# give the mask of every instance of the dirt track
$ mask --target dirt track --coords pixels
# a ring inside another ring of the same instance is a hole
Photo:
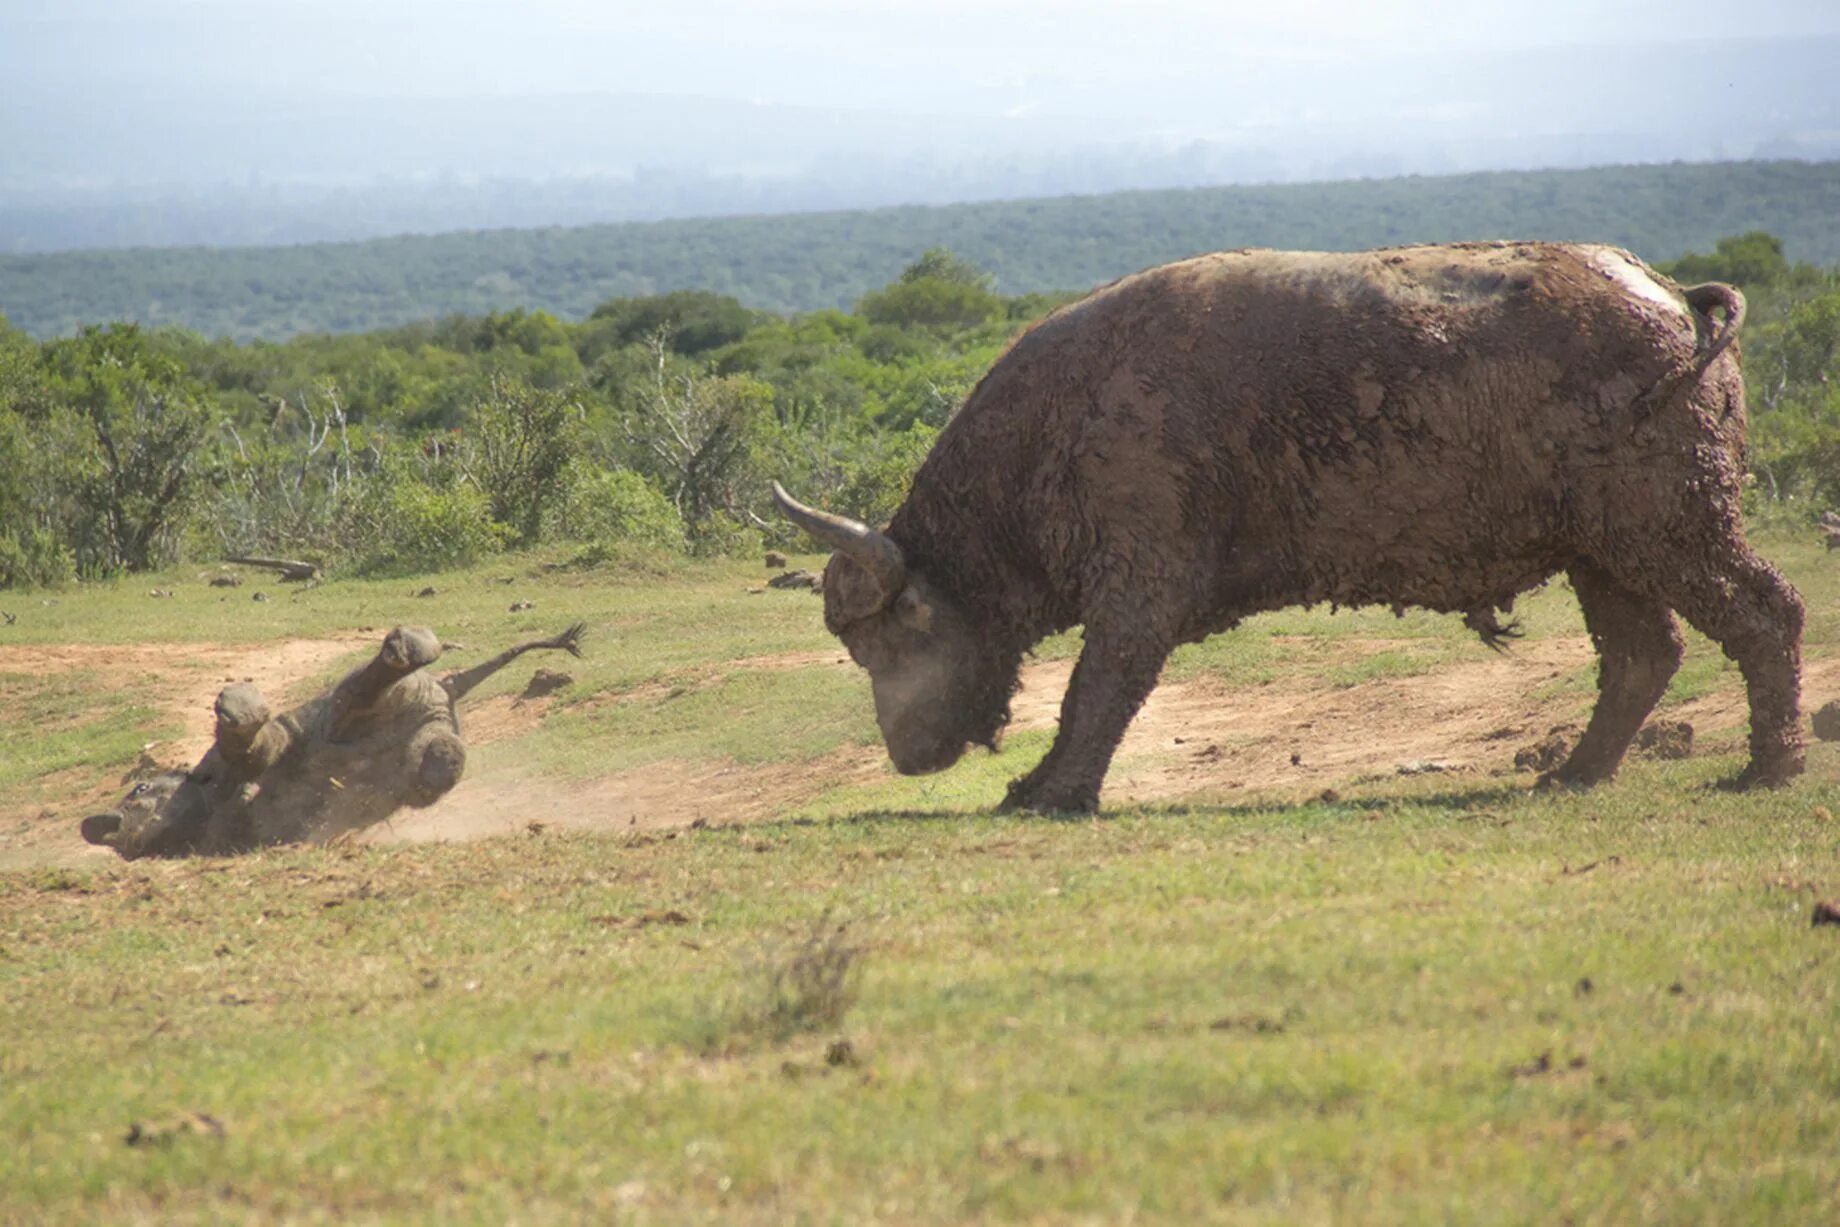
[[[1337,687],[1301,667],[1266,685],[1230,688],[1207,680],[1166,683],[1158,688],[1130,728],[1107,782],[1108,803],[1219,799],[1245,793],[1298,799],[1367,779],[1392,778],[1404,766],[1430,763],[1455,774],[1510,771],[1515,750],[1581,713],[1580,697],[1540,700],[1539,687],[1589,662],[1590,642],[1580,636],[1532,641],[1500,656],[1452,665],[1421,675]],[[657,828],[762,819],[808,802],[840,785],[871,782],[889,771],[879,747],[841,749],[816,761],[758,766],[669,760],[579,783],[548,783],[536,804],[528,780],[509,770],[474,772],[444,801],[427,811],[405,811],[366,837],[376,841],[460,839],[517,831],[533,821],[565,829]],[[88,668],[144,683],[144,694],[183,721],[184,736],[151,748],[160,763],[192,762],[210,744],[211,700],[227,681],[253,681],[274,697],[297,700],[340,657],[373,642],[369,635],[289,641],[254,648],[157,645],[9,648],[5,668],[37,674]],[[114,778],[77,785],[67,810],[1,816],[18,833],[2,861],[61,860],[89,853],[76,836],[76,818],[119,791]],[[477,746],[517,738],[539,725],[550,703],[498,695],[463,713],[468,738]],[[1747,714],[1738,686],[1728,683],[1712,694],[1675,708],[1669,715],[1694,722],[1702,751],[1732,743]],[[1027,665],[1012,728],[1052,728],[1071,668],[1070,660]],[[849,667],[836,651],[765,657],[729,664],[728,669]],[[1811,696],[1840,690],[1840,661],[1811,661],[1804,684]],[[1377,651],[1388,644],[1347,645]]]

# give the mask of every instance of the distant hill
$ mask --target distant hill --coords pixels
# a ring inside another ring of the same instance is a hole
[[[434,235],[288,247],[139,249],[0,257],[0,313],[36,336],[67,334],[88,323],[119,319],[181,325],[210,335],[278,339],[304,332],[369,330],[441,315],[525,307],[578,318],[606,299],[695,287],[733,295],[751,306],[783,312],[844,305],[891,280],[919,252],[941,244],[991,271],[1004,292],[1084,288],[1143,267],[1205,251],[1242,246],[1348,249],[1412,242],[1511,237],[1609,241],[1655,261],[1710,247],[1722,235],[1763,228],[1783,238],[1791,259],[1840,264],[1840,163],[1778,161],[1662,165],[1138,192],[960,205]]]

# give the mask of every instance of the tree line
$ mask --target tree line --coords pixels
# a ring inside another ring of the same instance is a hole
[[[1840,163],[1773,162],[1655,165],[1131,192],[940,206],[444,234],[289,247],[141,249],[0,256],[0,311],[33,337],[64,336],[103,320],[181,326],[212,336],[277,340],[308,332],[363,332],[452,313],[483,314],[524,306],[577,322],[608,300],[696,289],[734,297],[750,307],[782,313],[849,308],[926,249],[946,246],[991,272],[996,290],[1010,294],[1090,287],[1136,270],[1190,255],[1240,246],[1343,250],[1416,242],[1517,238],[1612,242],[1656,262],[1708,247],[1720,236],[1762,227],[1782,238],[1793,258],[1823,265],[1840,262]]]
[[[537,309],[465,314],[359,334],[312,334],[281,342],[210,339],[185,329],[113,322],[42,342],[0,320],[0,587],[48,585],[257,553],[306,558],[335,573],[410,574],[468,562],[504,550],[549,544],[582,566],[642,555],[749,552],[792,536],[770,507],[768,480],[781,477],[817,502],[873,523],[887,519],[940,429],[1014,335],[1072,294],[1002,294],[982,267],[939,247],[851,305],[779,317],[705,290],[606,300],[574,323]],[[1780,238],[1750,231],[1669,266],[1682,281],[1729,280],[1745,288],[1751,308],[1744,336],[1757,497],[1812,509],[1840,499],[1840,270],[1789,260]]]

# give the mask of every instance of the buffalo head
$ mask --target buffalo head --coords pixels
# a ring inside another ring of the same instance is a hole
[[[84,818],[79,829],[87,842],[111,848],[129,861],[143,857],[185,855],[201,836],[210,816],[210,801],[204,788],[184,771],[169,770],[134,784],[115,809]]]
[[[859,522],[802,505],[775,482],[774,497],[791,520],[834,551],[825,571],[823,587],[826,626],[844,643],[854,660],[870,674],[878,724],[895,768],[905,775],[941,771],[956,762],[971,743],[993,748],[1009,716],[1009,699],[1016,685],[1017,660],[1007,659],[962,607],[917,569],[909,568],[899,546],[887,536]]]

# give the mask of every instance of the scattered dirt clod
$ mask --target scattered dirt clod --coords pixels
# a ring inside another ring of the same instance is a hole
[[[1527,1078],[1536,1077],[1552,1072],[1559,1067],[1554,1061],[1551,1050],[1547,1050],[1538,1055],[1534,1060],[1524,1065],[1512,1066],[1507,1070],[1508,1076],[1515,1078]],[[1588,1058],[1577,1054],[1564,1063],[1564,1068],[1573,1071],[1584,1069],[1588,1064]]]
[[[1840,700],[1835,700],[1827,703],[1816,712],[1812,721],[1812,729],[1817,738],[1824,741],[1840,741]]]
[[[1579,731],[1575,724],[1563,724],[1552,727],[1544,738],[1517,751],[1514,758],[1514,765],[1517,771],[1548,772],[1558,767],[1564,762],[1577,738]]]
[[[767,587],[778,589],[808,589],[816,592],[820,589],[821,580],[815,573],[800,569],[783,572],[768,579]]]
[[[1638,733],[1633,746],[1636,751],[1656,759],[1675,760],[1687,758],[1691,754],[1694,735],[1694,728],[1688,721],[1656,720],[1645,725]]]
[[[1840,926],[1840,900],[1818,902],[1814,907],[1811,924],[1814,928],[1826,925]]]
[[[129,1147],[167,1146],[182,1135],[222,1137],[225,1133],[224,1124],[217,1118],[205,1112],[187,1112],[172,1121],[153,1123],[132,1122],[123,1138]]]
[[[533,674],[519,699],[532,699],[545,696],[573,683],[575,679],[568,673],[547,668],[538,668]]]
[[[764,556],[764,566],[768,569],[784,569],[788,564],[788,558],[784,553],[774,550],[768,550]]]

